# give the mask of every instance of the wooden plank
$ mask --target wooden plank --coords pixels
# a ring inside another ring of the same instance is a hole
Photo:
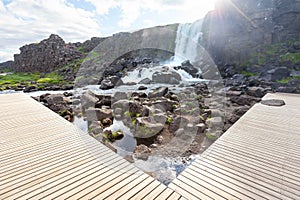
[[[145,177],[141,177],[137,179],[136,179],[123,187],[122,190],[124,192],[120,193],[118,192],[120,188],[116,188],[115,191],[114,191],[109,194],[111,195],[104,198],[105,199],[128,199],[135,194],[142,190],[148,185],[152,182],[153,182],[153,178],[148,176],[144,174]]]
[[[149,192],[153,190],[160,185],[158,181],[154,181],[152,182],[145,188],[141,191],[140,190],[137,194],[136,192],[135,195],[130,197],[129,199],[133,199],[131,200],[137,199],[135,200],[140,199],[142,199],[142,197],[146,196]],[[120,198],[118,199],[122,199],[124,198]]]

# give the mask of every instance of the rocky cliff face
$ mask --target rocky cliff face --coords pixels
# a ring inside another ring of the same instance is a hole
[[[253,52],[258,52],[263,47],[271,44],[295,40],[300,38],[300,2],[296,0],[224,0],[216,5],[216,9],[208,14],[205,18],[203,25],[203,42],[204,46],[212,56],[216,63],[220,65],[229,64],[239,64],[248,59]]]
[[[13,62],[14,61],[5,61],[7,62],[0,63],[0,71],[3,70],[12,70]]]
[[[26,45],[20,48],[20,54],[14,54],[14,70],[18,72],[50,72],[54,70],[58,67],[66,65],[69,62],[75,59],[77,59],[83,56],[83,54],[77,50],[74,44],[66,44],[63,39],[56,35],[52,34],[49,38],[44,40],[39,43],[34,44]]]

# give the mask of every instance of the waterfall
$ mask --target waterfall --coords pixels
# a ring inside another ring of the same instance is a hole
[[[199,46],[199,44],[202,38],[202,32],[201,32],[203,20],[197,20],[196,22],[192,23],[181,24],[178,26],[176,39],[175,44],[176,44],[175,49],[175,53],[174,57],[172,61],[169,65],[180,65],[183,61],[188,60],[192,61],[191,62],[195,61],[198,55],[198,51],[197,50]]]

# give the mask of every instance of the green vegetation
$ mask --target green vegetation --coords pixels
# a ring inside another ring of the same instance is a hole
[[[206,133],[206,137],[211,140],[214,141],[218,139],[218,137],[213,135],[209,133]]]
[[[294,64],[300,62],[300,52],[296,52],[298,53],[287,53],[283,55],[280,56],[282,62],[283,61],[290,61],[294,63]]]
[[[260,74],[258,73],[253,73],[245,71],[242,71],[242,74],[246,77],[258,76]]]
[[[8,74],[5,76],[0,76],[0,85],[5,86],[3,85],[14,87],[18,86],[18,84],[29,85],[35,84],[31,82],[34,82],[39,83],[39,84],[43,83],[50,84],[57,84],[63,82],[63,77],[60,76],[56,73],[50,73],[43,76],[42,77],[40,73],[16,73],[12,74]]]
[[[172,124],[170,123],[174,120],[170,117],[167,117],[166,122],[166,124]]]
[[[300,81],[300,76],[293,76],[295,77],[290,77],[284,78],[280,80],[275,81],[278,83],[287,84],[290,80],[295,79],[299,79]]]
[[[136,117],[136,114],[133,112],[126,111],[124,114],[126,115],[124,116],[130,116],[131,118]]]

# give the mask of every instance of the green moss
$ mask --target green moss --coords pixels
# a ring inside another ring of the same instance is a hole
[[[281,61],[290,61],[294,63],[294,64],[300,62],[300,52],[296,52],[298,53],[287,53],[283,55],[280,56]]]
[[[206,133],[206,137],[210,140],[214,141],[218,139],[219,138],[215,136],[210,134],[211,133]]]
[[[170,123],[174,120],[170,117],[167,117],[166,122],[168,124],[172,124]]]
[[[60,80],[58,80],[50,78],[41,78],[37,80],[37,83],[45,83],[52,84],[56,84],[60,82]]]
[[[253,73],[245,71],[242,71],[242,74],[247,77],[257,76],[260,74],[258,73]]]
[[[134,117],[136,117],[136,113],[127,111],[123,114],[125,114],[125,116],[129,116],[133,118]]]
[[[275,82],[280,83],[287,84],[290,80],[295,79],[299,79],[300,81],[300,76],[292,76],[294,77],[289,77],[281,79],[282,80],[278,80]]]

